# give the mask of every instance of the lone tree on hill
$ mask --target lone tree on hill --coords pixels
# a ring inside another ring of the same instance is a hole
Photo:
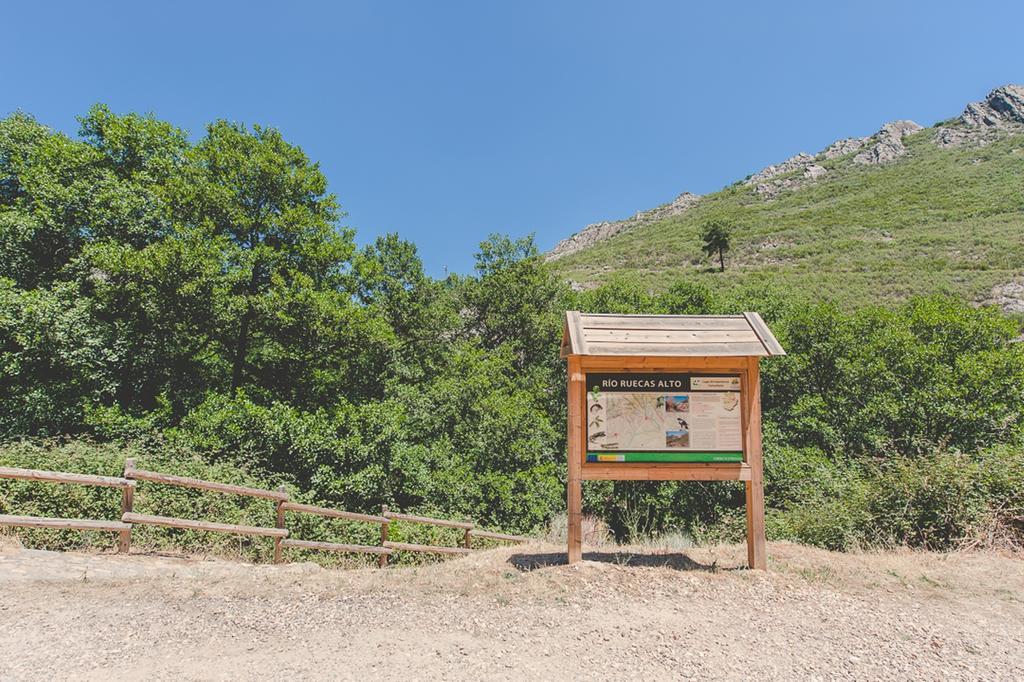
[[[724,253],[729,250],[730,246],[732,229],[730,225],[720,221],[712,221],[705,223],[701,231],[701,238],[703,242],[702,250],[707,256],[712,257],[717,253],[721,272],[725,271]]]

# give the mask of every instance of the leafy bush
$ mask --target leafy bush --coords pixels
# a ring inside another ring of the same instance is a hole
[[[849,315],[826,303],[796,311],[776,325],[789,355],[764,363],[764,400],[766,421],[774,422],[793,445],[819,447],[828,452],[871,457],[923,454],[947,447],[972,452],[988,444],[1013,441],[1021,430],[1021,407],[1024,403],[1024,348],[1014,342],[1020,325],[991,309],[975,309],[965,303],[946,298],[916,299],[896,309],[869,308]]]
[[[867,494],[866,511],[870,518],[870,539],[875,544],[899,544],[935,549],[948,549],[971,532],[984,517],[986,510],[986,501],[978,464],[965,456],[951,453],[941,453],[935,456],[913,460],[895,459],[879,468],[875,473]]]
[[[767,487],[769,535],[778,539],[788,539],[833,549],[845,550],[873,546],[904,546],[940,550],[954,549],[982,534],[992,521],[1006,523],[1005,535],[1011,536],[1011,544],[1019,546],[1024,537],[1024,527],[1020,522],[1024,492],[1024,449],[1001,447],[973,457],[953,452],[943,452],[912,458],[896,456],[887,462],[859,467],[848,464],[833,470],[832,474],[809,480],[807,489],[799,495],[779,500],[777,488]],[[786,469],[794,472],[807,464],[807,452],[791,452],[795,459]],[[816,472],[829,471],[812,456]]]

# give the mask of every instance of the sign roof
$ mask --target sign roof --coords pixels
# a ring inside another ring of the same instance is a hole
[[[785,351],[756,311],[735,315],[635,315],[582,313],[577,311],[567,311],[561,348],[562,357],[573,355],[608,356],[660,356],[683,357],[708,356],[774,356],[785,355]]]

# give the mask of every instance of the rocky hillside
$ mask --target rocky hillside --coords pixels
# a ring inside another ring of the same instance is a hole
[[[765,282],[855,303],[937,291],[953,291],[979,301],[1000,303],[1010,311],[1024,311],[1024,86],[1008,85],[994,90],[982,101],[969,104],[960,116],[928,128],[906,119],[884,124],[874,136],[841,139],[815,154],[802,153],[768,167],[716,193],[700,196],[685,192],[670,203],[622,220],[591,225],[559,243],[547,256],[555,268],[579,286],[591,286],[618,272],[638,273],[656,290],[678,279],[704,279],[718,286],[733,287]],[[734,224],[734,243],[724,275],[714,273],[700,251],[699,228],[712,217]]]

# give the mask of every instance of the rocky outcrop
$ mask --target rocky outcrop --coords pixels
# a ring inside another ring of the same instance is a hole
[[[700,200],[700,196],[689,192],[683,192],[671,202],[647,211],[642,211],[629,218],[619,221],[595,223],[587,226],[582,230],[559,242],[546,256],[546,260],[552,261],[585,248],[630,229],[678,215],[688,210]]]
[[[984,101],[972,103],[967,106],[960,119],[966,125],[972,127],[984,126],[991,127],[1002,127],[1008,125],[1024,125],[1024,86],[1011,84],[995,89],[988,94]]]
[[[933,142],[940,147],[950,147],[959,146],[976,139],[975,135],[961,127],[939,127],[936,132],[933,138]]]
[[[913,121],[905,120],[900,120],[885,124],[878,132],[867,141],[868,148],[855,155],[852,162],[863,165],[870,165],[886,163],[896,160],[907,152],[902,140],[908,135],[919,131],[924,128]]]
[[[938,128],[933,140],[935,144],[941,147],[949,147],[969,145],[984,146],[1004,132],[1024,132],[1024,86],[1010,84],[991,91],[983,101],[968,104],[964,111],[957,119]]]
[[[812,155],[802,152],[778,164],[771,165],[746,179],[743,183],[753,186],[755,193],[764,198],[770,199],[774,198],[784,191],[795,189],[804,184],[799,178],[795,177],[796,173],[802,171],[802,178],[816,179],[808,175],[808,171],[816,157]],[[823,174],[826,169],[816,166]],[[786,175],[790,177],[779,177]]]
[[[810,164],[804,169],[803,176],[805,179],[812,180],[816,180],[827,174],[827,169],[822,166],[814,164]]]
[[[991,291],[990,297],[982,302],[986,305],[999,305],[1005,313],[1017,314],[1024,313],[1024,280],[1016,280],[995,286]]]
[[[814,160],[813,155],[802,152],[778,164],[768,166],[759,172],[751,176],[745,180],[745,184],[752,185],[757,185],[781,175],[794,171],[803,169],[808,164]]]
[[[857,152],[852,161],[864,165],[884,163],[897,159],[907,152],[901,140],[906,136],[924,128],[909,119],[886,123],[875,135],[862,138],[852,137],[838,140],[817,155],[801,153],[782,162],[768,167],[746,179],[745,184],[752,185],[755,193],[766,199],[774,199],[783,192],[798,189],[827,175],[828,169],[816,162],[841,158]]]
[[[691,208],[700,200],[700,196],[689,192],[684,192],[679,195],[671,202],[647,211],[637,212],[629,221],[640,223],[647,223],[657,221],[680,214]]]
[[[824,159],[829,160],[849,155],[860,150],[869,138],[865,137],[851,137],[836,141],[822,152]]]

